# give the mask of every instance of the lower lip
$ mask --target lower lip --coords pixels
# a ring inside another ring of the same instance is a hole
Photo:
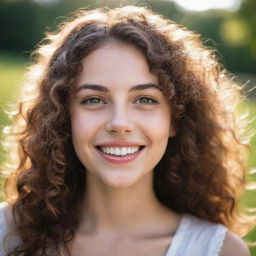
[[[143,147],[142,149],[135,153],[124,156],[115,156],[106,154],[100,150],[98,148],[97,151],[106,161],[107,161],[113,164],[123,164],[131,162],[137,158],[144,149]]]

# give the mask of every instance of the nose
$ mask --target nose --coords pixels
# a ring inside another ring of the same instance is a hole
[[[134,127],[134,123],[133,122],[129,117],[129,110],[124,106],[120,106],[120,105],[117,107],[112,109],[106,124],[106,129],[108,132],[122,134],[127,133],[132,131]]]

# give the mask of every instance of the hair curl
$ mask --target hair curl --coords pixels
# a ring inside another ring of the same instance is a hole
[[[9,255],[55,255],[59,255],[61,245],[68,251],[66,244],[73,239],[79,223],[79,207],[85,191],[85,175],[84,168],[75,153],[72,145],[70,120],[68,111],[69,101],[76,83],[76,79],[81,71],[81,62],[83,58],[109,40],[119,40],[133,45],[142,51],[152,72],[157,76],[172,110],[172,118],[177,135],[169,140],[165,154],[154,170],[154,190],[159,201],[171,209],[179,213],[190,213],[200,218],[225,225],[234,232],[244,236],[252,226],[248,224],[248,216],[239,210],[238,201],[245,187],[246,164],[248,153],[248,143],[243,141],[243,123],[235,115],[236,104],[241,100],[241,87],[232,81],[229,74],[219,65],[213,52],[205,48],[197,35],[144,7],[126,6],[121,8],[112,9],[102,8],[90,11],[85,10],[77,12],[72,19],[61,25],[57,33],[49,33],[34,55],[34,62],[29,69],[18,105],[11,114],[14,119],[13,125],[8,129],[5,144],[9,145],[8,152],[12,152],[9,158],[8,172],[5,187],[6,199],[12,207],[16,230],[22,242]]]

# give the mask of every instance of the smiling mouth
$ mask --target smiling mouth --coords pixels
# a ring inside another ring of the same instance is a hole
[[[106,147],[96,146],[97,150],[98,150],[107,155],[118,157],[123,157],[136,154],[138,152],[142,150],[145,146],[141,145],[143,146],[126,147]]]

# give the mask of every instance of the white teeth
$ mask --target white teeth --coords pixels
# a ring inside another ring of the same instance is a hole
[[[120,147],[122,148],[118,147],[100,147],[100,148],[103,152],[107,154],[116,155],[120,156],[120,155],[124,156],[122,155],[132,154],[138,151],[139,149],[139,147],[137,146],[133,147]]]
[[[128,154],[128,149],[122,148],[120,151],[121,156],[122,155],[124,155]]]

